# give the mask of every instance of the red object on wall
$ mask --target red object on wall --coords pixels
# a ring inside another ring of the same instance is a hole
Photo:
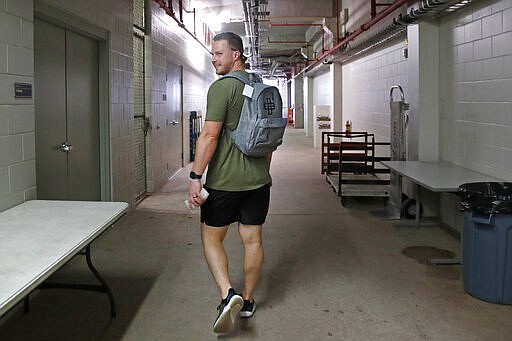
[[[288,122],[289,124],[293,124],[294,123],[293,116],[293,108],[288,108]]]

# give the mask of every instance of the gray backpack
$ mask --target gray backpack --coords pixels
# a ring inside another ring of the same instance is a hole
[[[226,128],[223,129],[231,138],[237,147],[243,154],[253,157],[262,157],[276,150],[278,146],[282,144],[284,132],[287,124],[287,118],[282,118],[282,100],[279,92],[276,87],[261,83],[261,79],[250,73],[250,80],[237,73],[229,73],[220,78],[235,78],[246,84],[244,91],[245,98],[237,128],[232,131]],[[252,94],[245,94],[245,90],[251,90],[247,87],[253,87]]]

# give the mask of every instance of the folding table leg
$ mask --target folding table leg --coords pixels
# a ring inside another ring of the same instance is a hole
[[[114,296],[110,288],[99,272],[97,271],[92,262],[91,257],[90,245],[87,245],[86,250],[86,260],[89,267],[91,271],[99,282],[101,283],[102,287],[108,296],[109,298],[111,309],[111,318],[115,318],[116,316],[116,312],[115,301]]]
[[[89,268],[95,277],[101,285],[82,284],[66,283],[45,283],[40,286],[40,288],[63,288],[78,289],[95,291],[99,292],[103,292],[107,294],[109,299],[111,310],[111,318],[115,318],[117,314],[116,313],[116,309],[114,297],[112,291],[104,279],[98,271],[94,266],[92,262],[91,255],[91,250],[90,245],[87,245],[84,252],[79,253],[86,256],[86,261]]]

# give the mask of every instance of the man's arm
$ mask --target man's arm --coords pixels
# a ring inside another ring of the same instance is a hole
[[[223,126],[223,122],[211,121],[205,121],[196,145],[196,152],[193,165],[191,170],[197,174],[202,175],[206,169],[209,162],[214,155]],[[189,181],[189,202],[197,206],[203,203],[204,201],[199,194],[202,187],[200,181]]]

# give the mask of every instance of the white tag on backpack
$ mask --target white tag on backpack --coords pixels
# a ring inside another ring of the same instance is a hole
[[[252,98],[252,96],[254,89],[252,86],[245,84],[242,95],[247,97]]]

